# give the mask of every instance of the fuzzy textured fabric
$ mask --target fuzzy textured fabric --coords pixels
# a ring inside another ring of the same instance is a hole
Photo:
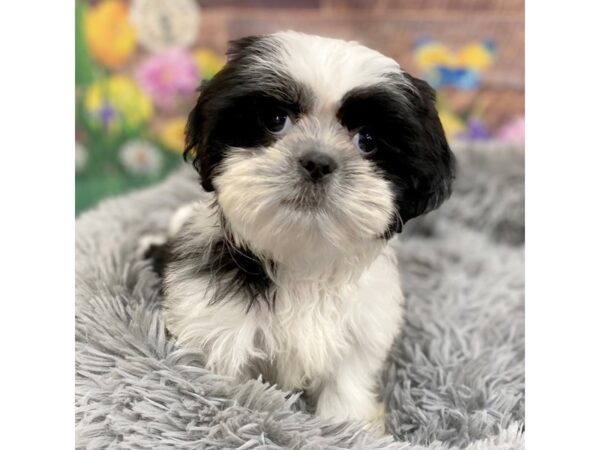
[[[458,174],[452,198],[437,211],[408,224],[398,246],[406,303],[406,325],[395,342],[382,377],[382,396],[386,405],[388,428],[393,436],[377,437],[364,423],[331,424],[304,412],[301,394],[284,392],[257,379],[241,384],[205,370],[197,354],[176,347],[166,334],[161,315],[158,282],[148,263],[135,254],[139,236],[164,229],[172,212],[179,206],[202,195],[196,176],[186,167],[156,187],[105,202],[92,211],[81,215],[76,224],[76,448],[186,449],[197,448],[282,449],[333,449],[338,448],[428,450],[458,449],[481,450],[523,449],[524,445],[524,150],[479,145],[456,149]]]

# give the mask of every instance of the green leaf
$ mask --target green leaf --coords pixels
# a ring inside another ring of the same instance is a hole
[[[75,75],[76,85],[89,85],[94,79],[94,71],[93,66],[86,43],[83,28],[83,21],[87,5],[83,2],[78,1],[75,5]]]

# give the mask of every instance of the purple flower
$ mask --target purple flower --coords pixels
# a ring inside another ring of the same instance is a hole
[[[151,56],[142,62],[136,73],[136,77],[143,90],[151,97],[156,105],[165,109],[171,109],[180,97],[192,93],[199,85],[200,75],[197,66],[192,56],[184,50],[178,49],[172,49],[163,53]]]
[[[98,113],[99,117],[104,128],[108,128],[109,124],[116,116],[116,112],[112,105],[108,102],[104,102],[101,108]]]
[[[491,137],[491,135],[485,123],[481,119],[475,118],[471,118],[468,122],[466,137],[469,139],[477,140],[478,139],[487,139]]]

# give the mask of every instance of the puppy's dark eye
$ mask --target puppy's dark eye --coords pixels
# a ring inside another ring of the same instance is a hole
[[[290,128],[292,124],[291,120],[288,114],[284,111],[280,109],[275,110],[271,111],[264,114],[263,121],[266,128],[272,133],[276,135],[282,135],[286,133]]]
[[[373,154],[377,149],[377,143],[375,138],[369,131],[364,130],[356,133],[352,140],[354,145],[359,151],[362,155],[367,156]]]

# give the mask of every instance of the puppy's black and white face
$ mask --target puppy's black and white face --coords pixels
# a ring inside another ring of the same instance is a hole
[[[408,220],[436,208],[450,193],[454,162],[434,106],[434,92],[426,83],[403,72],[395,61],[356,43],[290,32],[246,38],[233,43],[227,64],[201,92],[196,106],[190,115],[187,131],[187,152],[194,156],[194,165],[201,175],[203,188],[216,191],[217,200],[235,237],[255,251],[279,261],[290,255],[318,256],[339,252],[346,254],[382,240],[399,231]]]

